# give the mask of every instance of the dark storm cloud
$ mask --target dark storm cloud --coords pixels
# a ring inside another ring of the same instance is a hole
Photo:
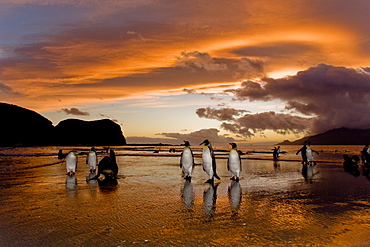
[[[245,137],[251,137],[258,133],[263,134],[267,130],[272,130],[280,134],[299,134],[305,132],[310,124],[311,119],[289,115],[291,114],[276,113],[271,111],[262,113],[252,114],[249,113],[245,114],[246,110],[238,110],[231,108],[227,108],[215,109],[207,107],[208,108],[199,108],[196,112],[199,117],[214,119],[221,121],[225,121],[221,125],[222,128],[236,134],[239,134]]]
[[[297,75],[278,79],[268,78],[264,78],[260,83],[248,81],[243,83],[241,88],[227,91],[233,93],[238,100],[260,101],[279,100],[286,103],[285,108],[293,113],[297,113],[312,117],[312,122],[310,126],[311,131],[315,133],[322,132],[334,128],[346,127],[351,128],[369,128],[370,124],[370,119],[368,115],[370,111],[370,79],[369,68],[359,69],[332,66],[324,64],[320,64],[305,71],[298,72]],[[244,127],[245,122],[240,122],[240,126]]]
[[[267,101],[271,100],[271,96],[264,90],[261,84],[253,81],[246,81],[242,83],[242,87],[237,89],[228,90],[224,91],[228,93],[233,93],[239,100],[243,100],[247,99],[251,101]]]
[[[60,110],[64,112],[68,115],[86,116],[87,116],[91,115],[87,112],[80,111],[80,110],[76,108],[66,109],[68,108],[63,108]]]
[[[235,119],[235,117],[237,117],[248,111],[244,110],[238,110],[231,108],[226,108],[216,109],[208,107],[206,108],[200,108],[196,110],[196,114],[200,117],[202,118],[206,118],[215,119],[221,121],[231,121]]]
[[[212,143],[228,143],[236,141],[232,138],[226,135],[219,135],[219,130],[214,128],[209,128],[211,129],[200,129],[202,130],[192,132],[188,134],[174,133],[160,133],[156,135],[161,135],[167,137],[172,138],[180,142],[184,140],[190,141],[189,142],[193,145],[199,145],[203,140],[207,139]]]

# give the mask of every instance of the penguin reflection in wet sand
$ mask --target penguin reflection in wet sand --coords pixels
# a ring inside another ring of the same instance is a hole
[[[239,179],[241,168],[241,161],[240,156],[237,149],[237,144],[235,143],[231,143],[229,144],[233,147],[232,148],[230,151],[228,160],[227,167],[231,174],[232,175],[231,180],[239,181]]]
[[[237,215],[240,207],[240,205],[242,198],[242,190],[239,182],[234,180],[233,180],[228,188],[228,192],[231,209],[233,215]]]
[[[71,151],[67,154],[66,159],[66,165],[67,175],[74,175],[77,167],[77,160],[78,162],[77,153],[76,151]]]
[[[95,174],[97,163],[97,156],[96,151],[94,147],[92,147],[90,151],[89,151],[87,155],[86,162],[89,166],[90,168],[90,172],[94,172]]]
[[[182,200],[185,206],[185,207],[188,211],[192,211],[191,209],[194,203],[194,193],[193,186],[191,182],[191,180],[186,180],[182,189],[181,190],[181,194]]]
[[[185,146],[182,153],[181,152],[180,165],[180,169],[181,167],[183,172],[185,180],[191,180],[192,172],[194,164],[194,159],[192,151],[190,148],[190,144],[189,142],[184,140],[185,144]]]
[[[207,183],[211,183],[214,181],[214,177],[220,180],[220,177],[217,175],[216,170],[216,161],[211,143],[210,144],[209,140],[204,140],[200,145],[204,144],[203,150],[202,152],[203,170],[209,175],[209,179],[205,182]]]
[[[205,214],[206,221],[210,221],[213,217],[216,207],[217,193],[217,189],[219,184],[210,183],[208,189],[204,191],[203,196],[203,207]]]

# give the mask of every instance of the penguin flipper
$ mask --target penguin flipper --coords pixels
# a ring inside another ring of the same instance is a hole
[[[182,155],[181,153],[180,163],[179,167],[180,166],[181,169],[182,167]]]
[[[242,171],[242,168],[241,159],[239,155],[239,163],[240,171]]]
[[[216,161],[214,157],[213,156],[212,163],[212,168],[215,175],[213,176],[216,177],[218,179],[220,179],[217,174],[216,171]]]

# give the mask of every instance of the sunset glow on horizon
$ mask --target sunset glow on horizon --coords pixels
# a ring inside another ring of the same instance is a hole
[[[128,141],[159,142],[169,138],[169,143],[181,143],[184,138],[208,138],[217,132],[212,141],[220,143],[231,140],[243,142],[274,142],[297,139],[309,134],[314,134],[341,127],[356,128],[370,128],[370,119],[367,115],[370,108],[370,2],[365,0],[351,1],[343,0],[311,1],[278,0],[216,1],[140,1],[128,0],[122,1],[26,0],[18,1],[2,0],[0,4],[0,101],[36,111],[57,125],[62,120],[69,118],[79,118],[87,121],[105,118],[112,119],[120,125]]]

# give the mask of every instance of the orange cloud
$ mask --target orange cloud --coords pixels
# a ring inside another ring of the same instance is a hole
[[[27,1],[8,1],[6,5],[9,13],[14,13],[16,19],[22,20],[21,12],[34,5],[42,16],[44,8],[53,7],[55,12],[65,17],[59,24],[50,19],[50,23],[43,23],[47,28],[38,30],[37,34],[19,34],[22,39],[13,44],[1,45],[1,84],[8,89],[1,93],[7,101],[36,109],[68,107],[80,103],[96,102],[101,99],[116,100],[136,94],[160,91],[181,90],[185,88],[213,87],[221,83],[233,85],[237,81],[252,79],[277,71],[283,71],[287,68],[304,69],[323,62],[327,64],[355,67],[368,65],[370,51],[365,42],[370,31],[361,18],[367,16],[363,9],[370,7],[368,3],[351,3],[351,9],[356,11],[359,16],[348,14],[348,1],[328,1],[323,2],[278,0],[260,1],[235,1],[231,3],[222,1],[203,2],[195,1],[186,2],[148,1],[81,1],[57,1],[51,5],[50,1],[37,0]],[[69,18],[68,8],[80,14]],[[1,19],[12,23],[9,14]],[[28,22],[36,26],[30,15]]]

